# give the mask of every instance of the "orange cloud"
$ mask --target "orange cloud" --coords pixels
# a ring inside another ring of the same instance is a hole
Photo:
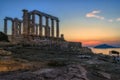
[[[89,40],[85,41],[81,41],[83,44],[83,46],[94,46],[98,44],[99,44],[103,43],[101,41],[93,40]]]

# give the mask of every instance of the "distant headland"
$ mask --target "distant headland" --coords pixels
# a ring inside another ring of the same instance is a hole
[[[113,45],[104,44],[100,44],[94,47],[95,48],[103,48],[101,49],[108,48],[118,48],[120,47],[111,46]]]

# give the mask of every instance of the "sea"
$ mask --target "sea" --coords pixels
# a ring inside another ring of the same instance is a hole
[[[120,54],[120,48],[107,48],[103,49],[97,48],[91,48],[92,51],[97,54],[100,53],[107,55],[109,55],[109,51],[110,51],[114,50],[119,52]]]

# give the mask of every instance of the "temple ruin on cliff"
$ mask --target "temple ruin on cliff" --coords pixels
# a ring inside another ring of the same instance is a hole
[[[23,11],[22,9],[23,13],[22,20],[21,20],[17,18],[5,17],[4,22],[4,33],[9,36],[9,41],[13,43],[23,43],[32,45],[36,44],[34,45],[42,45],[42,46],[47,44],[52,46],[52,45],[56,46],[55,45],[60,47],[63,48],[67,47],[70,48],[78,48],[82,47],[82,43],[78,42],[69,42],[64,40],[64,36],[62,33],[60,37],[59,23],[59,19],[56,17],[42,12],[37,10],[29,11],[24,9]],[[11,28],[12,28],[11,31],[12,32],[11,35],[8,35],[8,21],[10,21],[12,23]],[[39,22],[37,23],[36,21],[37,21]],[[35,19],[39,19],[37,20]]]
[[[21,20],[17,18],[5,17],[4,22],[4,33],[7,34],[9,33],[7,33],[8,31],[7,22],[10,21],[12,22],[12,27],[11,32],[12,32],[10,36],[9,37],[10,41],[15,42],[19,42],[24,40],[27,41],[36,40],[34,39],[39,40],[47,40],[45,39],[50,40],[50,39],[53,40],[62,40],[60,39],[64,40],[64,37],[62,33],[60,38],[60,36],[59,31],[60,33],[59,28],[59,19],[57,17],[41,12],[37,10],[29,11],[24,9],[23,12],[22,20]],[[36,23],[36,14],[38,18],[38,22],[40,23]],[[44,25],[43,23],[44,21]]]

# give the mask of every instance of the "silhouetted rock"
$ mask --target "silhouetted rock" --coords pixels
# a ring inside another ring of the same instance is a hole
[[[7,35],[2,32],[0,32],[0,41],[7,42],[9,42],[8,37]]]

